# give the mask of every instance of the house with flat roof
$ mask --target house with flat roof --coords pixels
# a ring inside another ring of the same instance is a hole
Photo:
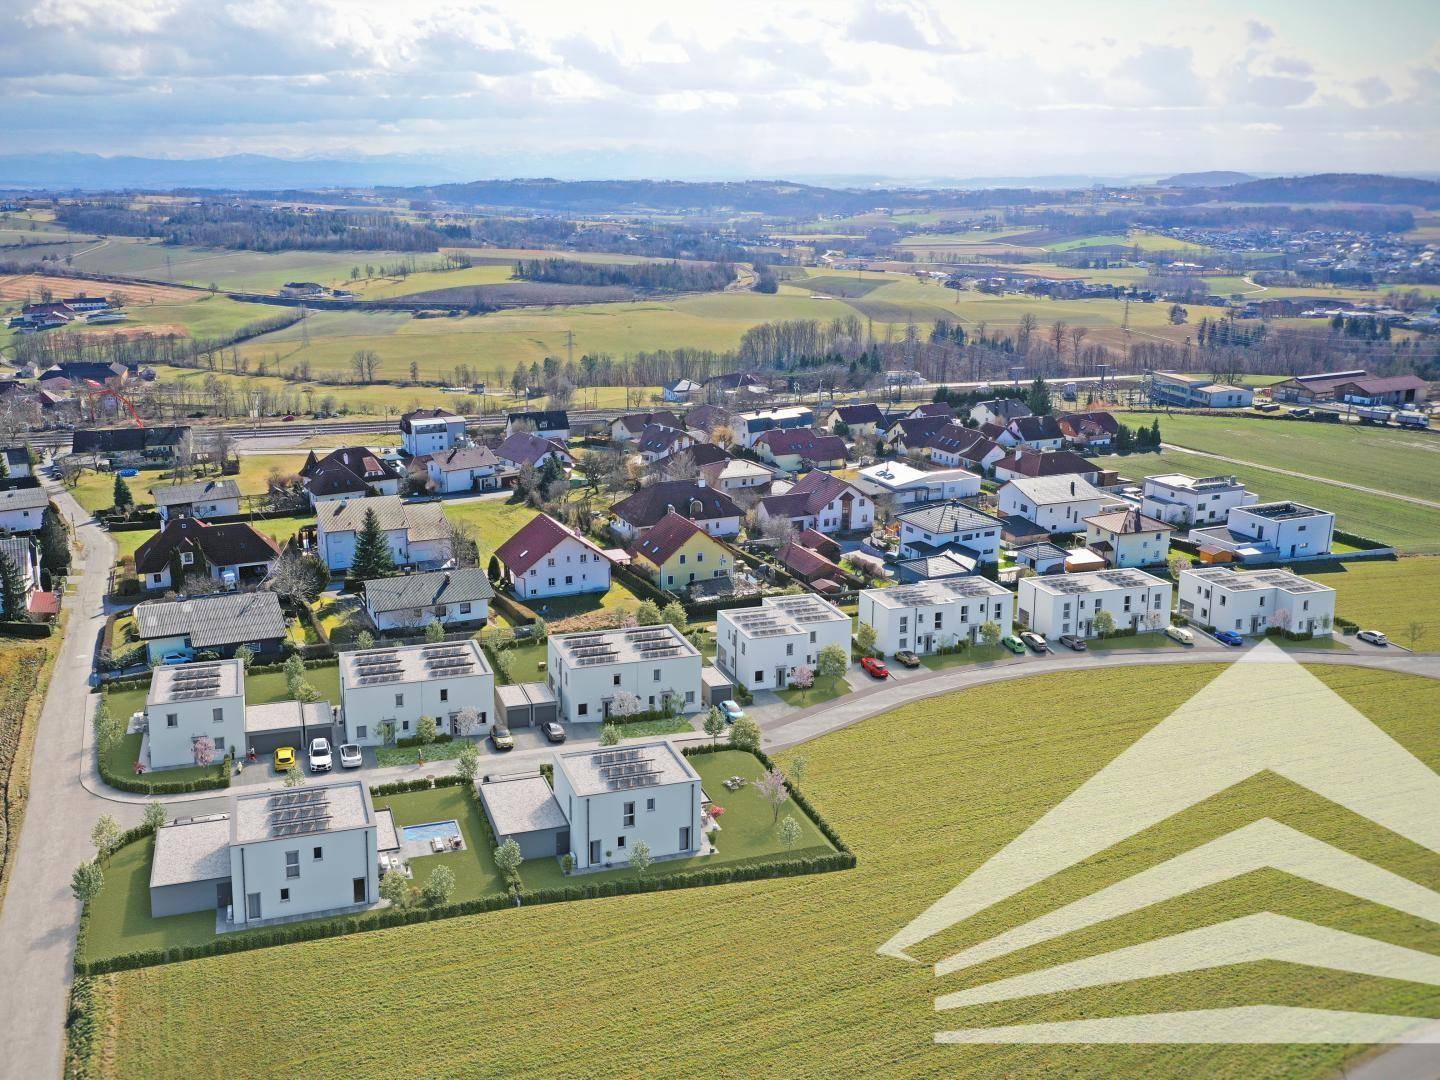
[[[150,491],[162,523],[167,523],[172,516],[187,516],[200,519],[239,515],[240,511],[240,492],[237,483],[231,479],[219,479],[152,487]]]
[[[440,733],[459,737],[488,735],[494,708],[494,674],[478,642],[472,639],[439,643],[343,652],[340,657],[339,672],[344,741],[373,747],[414,735],[421,716],[434,718]],[[460,711],[469,708],[477,712],[475,727],[465,731]]]
[[[356,544],[367,513],[373,512],[388,542],[396,567],[437,568],[450,559],[450,526],[440,506],[435,503],[406,503],[396,495],[321,504],[317,506],[317,552],[331,571],[337,573],[347,570],[353,562]]]
[[[222,656],[230,656],[243,644],[261,658],[273,657],[282,650],[289,629],[276,594],[268,591],[226,593],[171,600],[147,600],[135,605],[132,611],[139,639],[146,645],[149,662],[156,665],[168,654],[202,650],[214,652]]]
[[[975,497],[981,493],[981,476],[964,468],[919,469],[900,461],[883,461],[858,470],[855,487],[872,498],[889,497],[896,508]]]
[[[654,859],[693,857],[705,850],[703,794],[699,775],[677,748],[667,740],[599,750],[575,750],[555,755],[553,796],[568,821],[571,854],[577,871],[626,864],[637,842],[644,841]]]
[[[717,613],[716,640],[716,667],[750,690],[787,688],[792,681],[795,669],[802,666],[815,670],[820,650],[831,644],[841,646],[849,658],[852,627],[850,618],[833,605],[814,595],[766,597],[758,607],[723,609]]]
[[[365,607],[373,625],[380,630],[422,629],[433,621],[447,627],[462,625],[478,627],[486,623],[494,590],[485,572],[478,568],[457,568],[452,570],[437,571],[368,580],[363,585]]]
[[[1263,634],[1272,627],[1291,632],[1329,636],[1333,629],[1336,595],[1333,588],[1282,569],[1243,571],[1224,566],[1203,566],[1181,571],[1179,583],[1178,611],[1189,619],[1217,630],[1231,630],[1245,636]]]
[[[619,697],[622,708],[629,706],[641,711],[669,710],[680,715],[700,709],[702,655],[696,647],[669,623],[605,631],[552,635],[547,639],[547,679],[559,705],[560,718],[565,722],[596,723],[609,717]]]
[[[196,742],[208,737],[215,762],[229,755],[240,756],[246,751],[244,667],[238,659],[155,667],[145,704],[146,732],[140,757],[149,770],[196,766]]]
[[[440,453],[464,443],[466,431],[464,418],[442,407],[434,407],[414,410],[403,414],[400,419],[403,449],[411,458]]]
[[[1114,500],[1078,475],[1067,475],[1016,479],[1006,482],[997,494],[998,509],[1003,516],[1015,515],[1032,521],[1051,535],[1071,534],[1084,531],[1086,518],[1095,515]]]
[[[979,563],[998,563],[1001,531],[1003,526],[1001,519],[957,502],[924,506],[899,515],[899,559],[923,558],[954,547],[962,555],[976,559]]]
[[[502,568],[502,580],[508,583],[513,593],[521,600],[607,592],[611,584],[611,560],[597,545],[543,512],[533,518],[496,549],[495,556]]]
[[[1109,613],[1116,629],[1157,630],[1168,624],[1171,605],[1171,584],[1138,569],[1116,569],[1091,572],[1019,578],[1017,600],[1017,623],[1050,638],[1070,634],[1084,638],[1096,636],[1095,619],[1102,610]]]
[[[977,575],[927,580],[888,588],[863,590],[858,597],[857,621],[875,628],[877,650],[888,656],[903,650],[925,655],[964,642],[979,642],[982,627],[988,622],[997,623],[1002,634],[1009,633],[1014,616],[1015,595],[997,583]]]
[[[1322,557],[1331,553],[1336,517],[1333,513],[1290,501],[1238,505],[1230,509],[1225,526],[1191,529],[1188,539],[1199,546],[1202,556],[1248,562]]]
[[[1175,526],[1188,527],[1201,526],[1225,522],[1233,508],[1258,502],[1258,496],[1250,492],[1235,476],[1219,475],[1196,478],[1182,473],[1165,473],[1147,477],[1143,480],[1140,509],[1147,516]]]
[[[1148,383],[1151,402],[1158,405],[1187,408],[1248,408],[1253,402],[1254,392],[1246,387],[1216,382],[1207,376],[1172,372],[1150,372]]]
[[[156,832],[149,887],[152,918],[204,911],[217,911],[225,929],[241,929],[275,920],[353,912],[379,903],[379,859],[381,824],[363,780],[346,780],[282,791],[264,791],[232,795],[228,813],[199,818],[182,818],[162,826]]]
[[[549,783],[539,772],[531,775],[497,777],[478,783],[476,788],[495,836],[497,845],[514,840],[525,860],[562,856],[570,851],[569,822]]]
[[[1108,566],[1117,568],[1156,565],[1166,562],[1172,528],[1166,523],[1147,517],[1137,509],[1131,507],[1090,516],[1084,519],[1086,534],[1086,547],[1103,557]]]

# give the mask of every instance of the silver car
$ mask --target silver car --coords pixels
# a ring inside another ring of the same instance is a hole
[[[363,763],[363,754],[360,746],[356,744],[342,744],[338,750],[341,768],[359,768]]]

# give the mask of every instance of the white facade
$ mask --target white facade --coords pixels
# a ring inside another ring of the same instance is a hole
[[[622,692],[638,699],[638,711],[671,709],[678,713],[693,713],[701,707],[700,673],[703,662],[700,652],[671,625],[660,625],[618,630],[550,636],[547,643],[547,681],[556,698],[560,719],[570,723],[598,723],[606,719]]]
[[[732,434],[747,448],[753,448],[757,439],[767,430],[811,427],[815,420],[814,411],[801,405],[768,409],[737,414]]]
[[[849,658],[852,629],[850,618],[834,606],[816,596],[800,595],[766,598],[759,607],[724,609],[717,613],[717,667],[747,689],[783,689],[791,684],[794,669],[803,665],[815,670],[821,649],[829,645],[841,646]]]
[[[213,761],[217,762],[232,753],[238,756],[245,753],[245,716],[244,671],[239,660],[222,661],[158,667],[153,674],[145,709],[147,725],[145,744],[148,769],[160,769],[196,766],[195,742],[202,737],[210,737],[214,746]]]
[[[899,557],[903,560],[925,557],[953,544],[962,546],[972,552],[980,562],[998,563],[1002,522],[964,505],[947,503],[920,508],[899,517]]]
[[[1245,635],[1263,634],[1270,628],[1329,636],[1333,630],[1336,594],[1334,589],[1284,570],[1275,569],[1241,572],[1219,565],[1182,571],[1179,583],[1179,611],[1189,619],[1218,630],[1229,630]]]
[[[332,572],[347,570],[353,563],[356,544],[366,510],[373,509],[391,550],[392,558],[397,566],[437,566],[449,558],[449,527],[439,504],[404,503],[394,496],[365,499],[355,499],[342,504],[325,504],[317,509],[317,552]]]
[[[885,655],[905,650],[925,655],[962,641],[979,642],[982,625],[993,620],[1004,634],[1009,633],[1014,619],[1014,594],[996,583],[981,577],[961,577],[927,581],[890,588],[863,590],[858,597],[858,621],[873,627],[876,633],[876,649]]]
[[[1201,526],[1225,522],[1233,508],[1254,503],[1259,499],[1233,476],[1216,476],[1196,478],[1184,474],[1172,473],[1145,477],[1142,488],[1141,510],[1146,516],[1178,526]]]
[[[410,430],[402,433],[402,445],[408,455],[415,457],[442,452],[462,443],[465,438],[465,421],[459,415],[426,419],[417,419],[407,422]]]
[[[1097,515],[1086,519],[1086,546],[1106,558],[1110,566],[1117,568],[1150,566],[1165,562],[1168,555],[1171,531],[1170,526],[1132,510]]]
[[[611,562],[592,545],[571,535],[559,541],[550,551],[521,575],[505,572],[518,598],[523,600],[583,594],[608,592],[611,584]]]
[[[1113,619],[1115,629],[1159,630],[1169,623],[1172,586],[1168,583],[1138,569],[1121,569],[1075,574],[1020,578],[1018,584],[1017,623],[1048,637],[1070,634],[1086,638],[1096,636],[1094,621],[1099,611],[1107,611]]]
[[[558,754],[554,770],[554,797],[569,823],[570,849],[577,870],[627,864],[632,850],[643,839],[653,859],[696,855],[703,845],[701,780],[677,749],[664,740],[605,751],[586,750]]]
[[[203,520],[212,518],[238,515],[240,511],[240,500],[238,496],[231,498],[206,499],[180,507],[157,506],[157,510],[162,526],[168,522],[172,513],[184,513],[194,518]]]
[[[859,470],[855,485],[872,496],[891,496],[896,507],[969,498],[979,495],[981,490],[981,477],[963,468],[950,468],[928,471],[917,469],[905,463],[886,461]]]
[[[488,735],[494,714],[494,675],[479,645],[474,639],[440,644],[376,649],[342,653],[340,663],[341,718],[346,741],[370,747],[414,735],[420,717],[431,716],[442,734],[478,736]],[[457,713],[468,707],[478,711],[479,723],[469,732],[459,731]]]
[[[455,494],[498,490],[500,483],[499,475],[501,468],[498,460],[462,467],[445,467],[440,458],[432,456],[426,464],[427,477],[438,494]]]
[[[0,532],[17,533],[36,531],[41,527],[44,512],[48,504],[48,497],[43,488],[20,488],[0,491]]]
[[[1009,481],[1000,488],[998,495],[998,511],[1005,516],[1017,515],[1032,521],[1052,535],[1076,533],[1085,530],[1084,518],[1097,514],[1112,499],[1077,475],[1060,476]]]
[[[1237,507],[1228,515],[1227,528],[1233,537],[1276,557],[1284,559],[1322,556],[1330,553],[1333,539],[1335,514],[1294,502],[1274,502]]]
[[[746,459],[737,458],[701,467],[700,472],[711,486],[728,494],[745,491],[763,492],[777,476],[776,470],[766,465]]]

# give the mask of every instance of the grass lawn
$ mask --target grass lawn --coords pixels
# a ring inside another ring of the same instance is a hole
[[[474,537],[481,551],[482,566],[492,553],[523,526],[538,514],[537,510],[522,503],[496,499],[472,499],[468,501],[441,504],[447,517],[453,521],[468,524],[474,531]]]
[[[284,671],[273,671],[246,675],[246,705],[266,704],[290,699]],[[112,689],[107,696],[112,715],[123,721],[135,712],[144,709],[149,685]],[[339,704],[339,685],[338,662],[307,669],[306,679],[320,692],[321,698],[335,704]],[[123,771],[129,772],[129,765],[135,759],[131,756]],[[167,779],[177,775],[167,772]]]
[[[132,777],[135,762],[139,759],[142,737],[140,733],[126,735],[104,754],[104,759],[110,771],[124,777]],[[205,767],[189,767],[159,770],[146,773],[143,779],[148,779],[154,782],[173,783],[204,779],[215,775],[216,765]],[[121,714],[117,713],[117,718],[125,723],[134,710]]]
[[[384,767],[406,764],[417,764],[420,758],[420,747],[411,747],[386,746],[376,748],[377,764]],[[448,742],[432,744],[424,748],[424,758],[426,762],[452,760],[457,757],[468,740],[456,738]]]
[[[533,643],[496,651],[498,665],[495,673],[497,685],[505,685],[516,683],[544,681],[546,675],[547,645],[543,643]]]
[[[1161,632],[1152,632],[1120,637],[1086,639],[1089,651],[1105,652],[1144,649],[1171,648],[1187,648]]]
[[[1416,645],[1423,650],[1440,649],[1440,556],[1416,556],[1390,560],[1358,561],[1325,565],[1324,569],[1300,568],[1304,575],[1337,590],[1336,613],[1359,624],[1362,629],[1379,629],[1401,644],[1410,645],[1410,624],[1418,622],[1421,632]]]
[[[296,473],[306,460],[306,454],[245,454],[239,456],[239,474],[223,477],[213,473],[189,477],[183,481],[174,476],[171,470],[159,468],[142,468],[138,476],[124,478],[137,506],[152,507],[154,501],[150,489],[178,483],[214,479],[230,479],[235,481],[242,494],[250,495],[264,493],[270,472]],[[116,473],[84,470],[71,492],[83,508],[92,513],[108,509],[113,505]]]
[[[647,738],[666,735],[691,732],[696,730],[696,721],[703,713],[689,716],[683,716],[645,721],[641,721],[620,725],[619,729],[623,739]]]
[[[415,883],[422,885],[436,865],[444,864],[450,867],[456,877],[455,902],[503,892],[503,882],[494,864],[488,827],[479,809],[477,801],[468,795],[465,788],[459,785],[429,790],[391,795],[374,800],[376,808],[389,807],[392,811],[397,828],[453,819],[459,823],[467,850],[411,859]]]
[[[1014,655],[998,644],[990,646],[980,644],[971,646],[963,652],[923,655],[920,663],[932,670],[940,670],[977,663],[1006,659]]]
[[[214,939],[215,915],[213,911],[204,911],[156,919],[150,917],[149,885],[154,839],[147,838],[118,851],[103,869],[104,886],[98,898],[91,903],[88,934],[81,955],[82,959],[96,959],[135,951],[204,943]]]
[[[790,688],[774,691],[787,705],[796,708],[804,708],[825,702],[852,692],[852,688],[844,677],[825,677],[816,676],[812,686],[806,689]]]
[[[444,1072],[474,1077],[555,1076],[582,1060],[593,1076],[657,1075],[749,1076],[765,1069],[799,1077],[1059,1076],[1129,1080],[1202,1075],[1229,1079],[1327,1077],[1364,1048],[1329,1045],[1239,1046],[937,1046],[934,1032],[955,1027],[1264,1003],[1440,1017],[1440,988],[1267,961],[1088,989],[1057,998],[1023,999],[936,1016],[937,994],[1266,909],[1414,948],[1433,948],[1433,929],[1421,920],[1269,870],[1256,872],[940,980],[931,962],[1259,818],[1272,817],[1418,882],[1435,882],[1433,855],[1272,773],[1259,774],[915,948],[916,965],[878,956],[882,943],[1225,669],[1215,664],[1183,664],[1059,672],[993,684],[915,703],[785,752],[808,757],[805,793],[857,853],[858,866],[847,872],[526,908],[123,973],[101,983],[115,1018],[101,1033],[98,1054],[115,1076],[194,1077],[193,1032],[206,1031],[207,1059],[243,1075],[389,1076],[397,1060],[421,1060],[443,1046]],[[1320,663],[1308,669],[1433,769],[1440,768],[1435,682],[1416,676]],[[506,1012],[506,1038],[455,1017],[484,1013],[500,1001],[547,1003]],[[721,853],[743,833],[740,804],[722,797],[707,780],[707,787],[727,808]],[[327,1038],[314,1042],[315,1017],[324,1014]],[[783,976],[761,959],[781,957]],[[769,834],[767,809],[755,832]]]

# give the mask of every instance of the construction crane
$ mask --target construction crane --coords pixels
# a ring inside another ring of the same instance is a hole
[[[91,379],[85,379],[85,384],[90,388],[87,392],[87,399],[90,404],[92,419],[98,419],[95,403],[99,398],[110,397],[125,407],[139,428],[144,429],[145,425],[132,403],[115,389],[104,385]]]

